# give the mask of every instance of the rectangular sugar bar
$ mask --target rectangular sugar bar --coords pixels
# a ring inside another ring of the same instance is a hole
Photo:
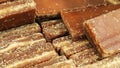
[[[96,47],[102,56],[103,57],[107,57],[119,52],[120,52],[120,9],[116,9],[118,10],[115,10],[111,12],[100,16],[89,20],[84,22],[84,26],[86,30],[87,33],[86,33],[90,39],[90,41],[93,41]]]
[[[118,55],[115,55],[111,57],[106,58],[100,61],[95,62],[95,63],[82,66],[78,67],[79,68],[120,68],[120,54],[116,54]]]
[[[80,66],[93,63],[93,62],[98,61],[96,60],[100,57],[95,53],[95,50],[91,48],[87,49],[85,49],[85,50],[70,56],[70,58],[68,58],[74,60],[74,63],[78,66]]]
[[[1,31],[0,34],[0,39],[6,38],[10,36],[18,35],[25,36],[35,33],[37,33],[41,32],[41,29],[39,25],[40,24],[34,23],[25,25],[15,28],[13,28],[5,31]]]
[[[52,15],[54,15],[60,13],[60,11],[67,10],[71,10],[75,8],[76,10],[76,8],[80,8],[90,6],[92,5],[93,6],[104,4],[105,4],[105,1],[103,0],[86,0],[88,1],[84,0],[68,0],[70,1],[66,0],[58,0],[60,1],[56,0],[51,0],[53,1],[47,0],[33,0],[36,2],[37,8],[37,14],[38,16],[42,16],[49,15],[47,16]]]
[[[30,53],[31,54],[29,55],[26,55],[30,57],[30,55],[32,56],[32,54],[34,54],[39,53],[40,55],[40,52],[36,52],[34,51],[38,50],[33,48],[35,48],[39,47],[39,42],[40,43],[46,43],[46,42],[42,35],[38,33],[24,37],[19,38],[11,42],[7,45],[5,46],[4,44],[2,48],[1,46],[2,49],[0,49],[0,54],[1,60],[0,58],[1,63],[0,61],[1,65],[0,66],[1,68],[2,64],[6,64],[5,65],[9,63],[13,62],[18,59],[23,58],[21,59],[25,58],[25,55]],[[33,53],[30,51],[31,50],[35,53]],[[33,50],[31,49],[35,49],[34,50]],[[41,48],[37,48],[39,49]],[[2,63],[3,62],[5,63]]]
[[[57,51],[60,51],[62,47],[72,44],[72,40],[71,40],[70,36],[66,36],[58,38],[57,38],[52,41],[52,43],[54,47]]]
[[[0,40],[0,50],[4,49],[5,48],[9,47],[9,43],[10,44],[14,42],[17,42],[15,43],[20,42],[27,42],[31,41],[32,43],[32,41],[41,39],[42,42],[46,42],[46,41],[42,34],[40,33],[34,33],[34,34],[27,36],[20,36],[22,37],[15,36],[17,38],[14,38],[14,36],[8,38],[3,39],[5,38],[2,39],[4,40]]]
[[[75,10],[71,11],[67,11],[61,12],[61,14],[63,21],[65,24],[65,25],[69,31],[70,34],[73,40],[77,40],[83,36],[84,34],[83,26],[83,22],[87,20],[95,17],[108,12],[116,9],[120,8],[120,5],[108,5],[104,6],[94,7],[90,7],[83,9]]]
[[[31,68],[44,68],[45,66],[49,66],[56,63],[62,62],[67,60],[65,56],[56,56],[58,57],[54,57],[49,60],[48,60],[44,62],[40,63],[30,66],[28,67]],[[24,68],[26,68],[25,66]]]
[[[12,64],[7,65],[5,68],[28,68],[32,66],[33,65],[42,63],[47,61],[57,56],[58,56],[55,51],[48,51],[50,52],[45,52],[40,55],[37,55],[31,58],[29,58],[15,62]]]
[[[67,60],[62,62],[56,63],[55,64],[48,66],[43,67],[45,68],[76,68],[76,67],[72,60]]]
[[[82,40],[72,42],[70,45],[63,46],[61,49],[61,53],[67,55],[65,56],[69,58],[71,55],[72,55],[79,52],[83,51],[83,50],[91,48],[91,46],[87,40],[85,39],[80,39]]]
[[[3,30],[4,30],[15,27],[29,23],[33,23],[34,21],[35,15],[35,11],[36,5],[34,1],[32,0],[15,0],[17,1],[13,1],[0,4],[0,31]]]
[[[27,41],[25,38],[24,40],[16,42],[11,42],[13,43],[9,44],[9,46],[1,50],[0,51],[0,58],[1,56],[0,62],[1,60],[0,65],[0,67],[4,68],[4,67],[8,68],[6,67],[11,68],[22,68],[26,66],[30,66],[34,64],[40,63],[50,59],[51,58],[55,56],[57,56],[57,54],[54,49],[52,45],[50,43],[46,43],[42,41],[42,39],[35,40],[31,41],[33,40]],[[46,58],[45,56],[46,54]],[[42,57],[43,56],[45,57]]]
[[[52,20],[50,21],[46,21],[41,23],[42,27],[43,34],[44,34],[46,39],[49,40],[51,40],[58,37],[65,35],[67,32],[67,30],[65,26],[61,20]]]
[[[42,30],[41,29],[37,23],[32,23],[34,24],[30,24],[19,27],[8,30],[0,32],[0,49],[1,49],[7,45],[14,40],[18,39],[19,38],[31,35],[34,33],[38,33]],[[40,37],[43,37],[42,33],[41,35],[40,33]],[[38,36],[39,36],[39,35],[38,34]]]

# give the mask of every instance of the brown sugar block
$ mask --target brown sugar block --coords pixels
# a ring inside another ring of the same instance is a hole
[[[17,62],[15,62],[12,64],[7,65],[6,68],[26,68],[27,67],[28,68],[32,66],[33,65],[37,64],[42,63],[55,57],[58,56],[55,51],[48,51],[50,52],[45,52],[40,55],[37,55],[31,58],[28,58],[24,60],[21,60]]]
[[[38,33],[41,32],[41,29],[39,25],[40,24],[34,23],[31,24],[23,25],[19,27],[13,28],[8,30],[2,31],[0,33],[0,39],[6,38],[13,35],[17,35],[26,36],[34,33]]]
[[[84,35],[83,24],[83,22],[87,20],[95,17],[108,12],[116,9],[120,8],[120,5],[107,5],[105,6],[93,7],[89,7],[85,9],[81,10],[77,10],[71,11],[67,12],[69,11],[61,12],[61,14],[62,18],[64,23],[65,23],[66,26],[69,31],[70,35],[71,35],[73,40],[79,40],[77,39],[82,38],[80,37]]]
[[[69,45],[73,42],[72,41],[70,37],[71,36],[65,36],[63,37],[57,38],[52,41],[52,43],[54,47],[57,51],[60,51],[62,47]]]
[[[31,66],[28,67],[31,68],[36,68],[34,67],[39,68],[44,68],[45,66],[49,66],[56,63],[62,62],[67,60],[65,56],[56,56],[58,57],[54,57],[49,60],[46,61],[41,63],[35,64]],[[25,66],[24,68],[26,68]]]
[[[50,15],[54,15],[60,13],[60,11],[67,10],[71,10],[75,8],[79,8],[80,6],[80,8],[90,6],[94,6],[98,5],[105,4],[105,1],[103,0],[68,0],[70,1],[66,0],[58,0],[60,1],[56,0],[51,0],[53,1],[47,0],[33,0],[36,2],[37,8],[37,15],[39,16]]]
[[[67,58],[68,57],[69,59],[70,56],[74,54],[82,51],[87,49],[91,48],[91,46],[87,40],[86,39],[82,39],[78,41],[74,41],[69,45],[63,46],[61,49],[61,54],[65,54]]]
[[[104,59],[96,62],[92,64],[88,64],[83,66],[77,67],[80,68],[117,68],[115,67],[119,68],[120,66],[120,54],[119,54],[112,56]]]
[[[61,20],[53,20],[44,22],[41,23],[42,27],[43,34],[44,34],[46,39],[48,40],[52,40],[53,39],[64,35],[68,32],[65,26]]]
[[[34,21],[35,15],[35,11],[36,5],[34,1],[32,0],[15,0],[17,1],[7,2],[0,4],[0,31],[3,30],[9,29],[10,28],[15,27],[29,23],[33,23]]]
[[[76,68],[76,67],[72,60],[67,60],[62,62],[56,63],[55,64],[48,66],[43,67],[45,68]]]
[[[1,39],[0,40],[0,50],[4,49],[5,48],[9,47],[9,43],[10,44],[14,42],[24,42],[37,40],[41,39],[42,42],[46,42],[46,41],[42,34],[40,33],[34,33],[34,34],[27,36],[12,36],[8,38],[3,39],[5,38]]]
[[[71,55],[69,59],[70,59],[74,60],[74,63],[78,66],[80,66],[93,63],[93,62],[98,61],[96,60],[100,57],[94,52],[96,51],[92,48],[88,48],[90,49],[85,49],[85,50],[75,54]]]
[[[44,43],[46,42],[41,41],[41,39],[37,40],[31,41],[25,41],[27,40],[23,41],[22,39],[22,42],[20,41],[15,42],[11,43],[8,47],[1,50],[0,49],[0,54],[1,60],[0,58],[1,64],[0,62],[0,67],[16,68],[20,68],[21,66],[21,68],[26,66],[30,66],[34,64],[40,63],[50,59],[55,56],[57,56],[57,54],[54,50],[53,46],[49,43]]]
[[[34,23],[30,24],[23,25],[19,27],[13,28],[8,30],[2,31],[0,33],[0,38],[4,38],[14,35],[21,35],[25,36],[35,33],[37,33],[41,32],[41,29],[39,25],[40,24]]]
[[[90,41],[93,41],[97,49],[100,53],[102,56],[103,57],[107,57],[119,52],[120,52],[120,9],[116,9],[118,10],[115,10],[106,14],[100,16],[89,20],[84,22],[84,26],[87,33],[86,33],[90,39]]]
[[[5,47],[10,43],[15,40],[19,38],[24,37],[31,35],[35,33],[38,33],[38,37],[39,36],[42,37],[44,36],[40,33],[39,32],[41,31],[41,29],[37,23],[32,23],[34,24],[29,24],[15,28],[8,30],[0,32],[0,49],[4,48]]]

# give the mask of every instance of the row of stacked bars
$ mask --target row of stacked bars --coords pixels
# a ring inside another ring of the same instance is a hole
[[[105,0],[107,1],[101,0],[52,0],[54,1],[46,0],[1,0],[0,3],[0,68],[117,68],[115,67],[120,68],[120,54],[118,53],[120,49],[119,41],[120,25],[120,2],[115,0]]]

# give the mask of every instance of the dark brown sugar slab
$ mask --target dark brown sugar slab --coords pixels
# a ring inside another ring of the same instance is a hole
[[[47,0],[33,0],[36,2],[37,8],[37,15],[40,16],[49,15],[61,13],[59,12],[65,10],[70,10],[75,8],[79,8],[80,7],[81,8],[82,7],[95,6],[103,4],[105,4],[105,1],[103,0],[68,0],[70,1],[66,0],[58,0],[60,1],[56,0],[51,0],[53,1]]]
[[[84,9],[69,11],[70,12],[67,11],[61,12],[61,16],[63,20],[63,21],[65,24],[65,25],[69,31],[70,34],[73,40],[79,40],[77,39],[82,38],[80,37],[84,35],[83,24],[83,22],[87,20],[95,17],[100,15],[111,11],[116,9],[120,8],[120,5],[107,5],[105,6],[93,7],[89,7]]]
[[[33,23],[34,21],[35,15],[35,11],[36,5],[34,1],[32,0],[17,0],[15,1],[7,2],[0,4],[0,31],[3,30],[9,29],[15,27],[19,27],[17,26],[23,25],[29,23]]]
[[[48,41],[50,41],[58,37],[63,36],[68,33],[68,31],[65,26],[62,20],[49,20],[51,21],[46,21],[41,23],[43,33],[45,37]]]
[[[84,26],[86,30],[86,34],[87,33],[89,38],[93,41],[96,47],[102,56],[103,57],[107,57],[119,52],[120,52],[120,9],[116,9],[118,10],[115,10],[106,14],[100,16],[89,20],[85,22],[83,23],[85,23]]]

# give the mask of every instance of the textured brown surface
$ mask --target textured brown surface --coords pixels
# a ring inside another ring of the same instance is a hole
[[[111,12],[100,16],[89,20],[85,22],[85,28],[89,36],[93,41],[97,48],[100,53],[101,53],[102,57],[105,57],[110,56],[116,53],[120,52],[120,9],[116,9],[118,10],[115,10]]]
[[[1,57],[0,61],[1,61],[0,67],[9,67],[13,68],[14,66],[15,68],[22,67],[26,67],[24,66],[28,67],[29,65],[29,67],[38,63],[46,61],[50,59],[55,56],[57,56],[56,52],[54,51],[53,47],[50,43],[46,43],[43,41],[42,40],[44,39],[39,39],[39,36],[38,39],[32,41],[30,40],[22,40],[22,43],[21,41],[15,42],[13,42],[9,45],[10,46],[1,50],[0,51],[0,57]],[[33,58],[37,57],[37,59],[41,59],[39,61]],[[43,57],[42,60],[40,56],[45,56],[46,54],[46,57]],[[32,60],[29,60],[30,59]]]
[[[58,37],[65,35],[67,32],[67,30],[65,26],[61,20],[53,20],[44,22],[41,23],[42,27],[43,34],[44,34],[46,39],[49,40],[51,40]]]
[[[39,68],[45,68],[43,67],[47,66],[57,63],[62,62],[67,60],[65,56],[56,56],[58,57],[54,57],[47,61],[37,64],[34,65],[28,68],[36,68],[34,67]],[[25,66],[24,68],[26,68]]]
[[[23,42],[31,41],[39,39],[43,39],[40,41],[46,42],[46,40],[44,39],[42,34],[40,33],[35,33],[31,35],[24,37],[26,36],[18,36],[20,37],[16,36],[15,38],[15,35],[12,39],[11,37],[3,39],[0,40],[0,50],[4,49],[5,48],[9,47],[10,44],[16,42],[16,43]]]
[[[100,61],[94,62],[96,63],[85,65],[86,66],[77,67],[80,68],[120,68],[120,54],[118,54],[113,56],[112,56],[108,58],[106,58]]]
[[[51,0],[53,1],[47,0],[33,0],[36,2],[37,6],[37,14],[38,16],[51,15],[60,13],[60,11],[67,10],[69,10],[79,8],[90,6],[92,5],[93,6],[104,4],[104,0],[68,0],[70,1],[66,0]]]
[[[48,66],[43,67],[45,68],[76,68],[76,67],[73,62],[72,60],[67,60],[62,62],[56,63],[55,64]]]
[[[80,38],[81,38],[82,35],[84,35],[83,24],[84,21],[95,17],[108,12],[116,9],[120,8],[120,5],[111,5],[107,6],[103,6],[95,7],[91,7],[81,10],[76,10],[67,12],[66,10],[66,12],[62,12],[61,15],[64,22],[67,27],[67,29],[68,29],[70,34],[72,37],[72,39],[76,40]]]
[[[33,23],[34,22],[35,14],[35,8],[36,4],[33,2],[35,1],[29,0],[30,1],[26,0],[20,0],[16,1],[8,2],[0,4],[0,31],[3,30],[9,29],[10,28],[19,26],[25,24],[29,23]]]
[[[42,31],[41,30],[40,26],[36,23],[31,23],[33,24],[29,24],[25,25],[15,28],[10,29],[5,31],[1,31],[0,34],[0,39],[7,38],[10,36],[19,35],[26,36],[34,33],[38,33]]]
[[[65,57],[69,57],[68,58],[72,55],[76,53],[81,52],[84,50],[91,48],[91,46],[87,40],[86,39],[82,39],[78,41],[74,41],[69,45],[64,46],[61,48],[61,52],[67,56]]]
[[[60,51],[62,47],[69,45],[73,42],[72,41],[70,37],[71,36],[65,36],[63,37],[62,37],[54,39],[52,43],[54,47],[57,51]]]
[[[39,33],[41,30],[41,29],[37,23],[32,23],[34,24],[30,24],[22,26],[8,30],[0,32],[0,49],[2,49],[8,45],[10,43],[15,40],[26,36],[31,35],[35,33]],[[39,36],[42,37],[44,36],[42,34],[38,34],[38,38]]]
[[[98,61],[96,60],[100,57],[95,53],[95,50],[91,48],[87,49],[85,49],[85,50],[75,54],[71,56],[70,55],[70,59],[74,60],[74,63],[78,66],[80,66],[93,63],[93,62]]]

